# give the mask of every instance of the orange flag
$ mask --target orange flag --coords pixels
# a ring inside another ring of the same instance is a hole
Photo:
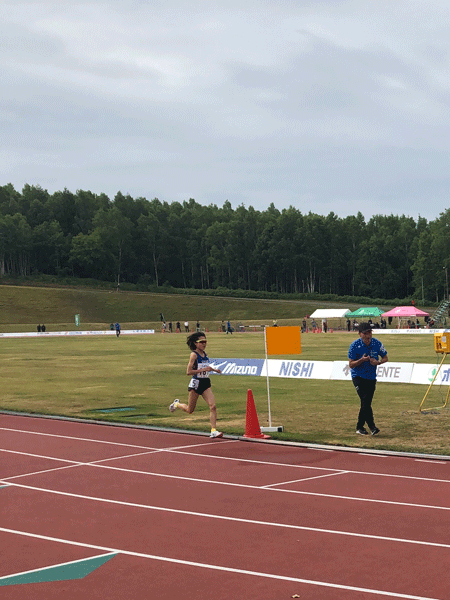
[[[266,351],[267,355],[297,355],[301,354],[301,328],[298,326],[285,326],[281,327],[266,327],[265,331],[266,337]]]

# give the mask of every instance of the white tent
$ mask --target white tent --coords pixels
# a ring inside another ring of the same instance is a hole
[[[351,312],[349,309],[316,309],[310,316],[311,319],[323,319],[340,318],[344,318],[347,314]]]

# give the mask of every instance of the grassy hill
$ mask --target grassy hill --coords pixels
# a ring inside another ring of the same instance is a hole
[[[80,314],[81,323],[80,328],[90,327],[95,329],[107,327],[112,322],[119,321],[124,329],[128,326],[160,327],[160,313],[164,314],[165,319],[174,323],[178,320],[182,323],[187,320],[191,323],[199,319],[202,326],[217,330],[222,320],[230,319],[235,326],[239,321],[246,324],[259,323],[271,324],[273,319],[277,319],[280,324],[298,323],[306,314],[310,314],[317,308],[328,306],[332,308],[345,306],[339,303],[327,303],[316,301],[246,299],[129,292],[104,291],[83,288],[30,287],[22,286],[0,285],[0,332],[34,330],[39,322],[53,328],[57,325],[62,330],[75,329],[74,314]],[[354,309],[358,306],[346,304],[345,308]]]
[[[271,324],[275,318],[280,325],[298,324],[303,317],[312,313],[318,308],[342,308],[357,309],[361,304],[310,300],[283,300],[251,299],[158,293],[148,293],[77,288],[0,285],[0,332],[23,331],[34,331],[38,323],[43,323],[54,330],[75,330],[74,314],[80,314],[80,329],[105,329],[112,322],[120,321],[122,328],[160,328],[160,312],[167,322],[172,321],[174,325],[178,320],[183,324],[186,319],[192,324],[199,320],[202,327],[211,331],[217,331],[222,320],[230,320],[235,327],[239,323],[247,324]],[[343,320],[329,320],[329,327],[337,328],[344,325]],[[424,308],[431,313],[436,309]],[[393,307],[385,305],[386,310]]]

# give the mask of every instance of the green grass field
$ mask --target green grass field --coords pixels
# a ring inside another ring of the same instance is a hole
[[[201,399],[193,416],[177,411],[172,415],[167,407],[174,398],[186,399],[188,379],[185,372],[189,354],[184,334],[156,334],[143,336],[55,338],[0,338],[0,353],[2,364],[2,393],[0,404],[1,410],[20,411],[205,431],[209,430],[207,406]],[[380,436],[364,438],[354,435],[359,403],[354,387],[349,382],[270,378],[272,425],[284,425],[284,432],[272,435],[275,439],[448,455],[450,448],[449,436],[450,412],[446,409],[428,414],[419,414],[418,409],[427,386],[379,383],[373,405],[376,421],[381,430]],[[247,389],[252,389],[261,426],[267,424],[267,390],[265,377],[215,376],[212,380],[218,408],[219,427],[227,434],[244,434]],[[210,357],[264,358],[263,333],[236,333],[231,336],[212,332],[208,334],[208,353]],[[435,363],[437,359],[432,336],[412,336],[383,335],[382,340],[392,361]],[[331,334],[307,334],[302,336],[302,360],[346,360],[348,347],[356,336],[345,332],[335,332]],[[435,388],[430,395],[429,406],[439,406],[445,397],[448,388]],[[113,408],[126,409],[115,412],[102,412]]]

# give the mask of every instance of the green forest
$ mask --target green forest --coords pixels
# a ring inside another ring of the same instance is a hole
[[[326,216],[315,214],[313,208],[306,214],[293,207],[279,211],[272,203],[264,212],[242,205],[234,209],[228,200],[221,206],[200,204],[194,200],[168,203],[158,199],[134,198],[119,191],[112,200],[107,195],[78,190],[74,193],[66,189],[51,194],[41,187],[27,184],[18,192],[11,183],[0,187],[0,277],[24,277],[44,274],[59,277],[92,278],[122,284],[127,282],[150,288],[170,286],[175,288],[249,290],[265,292],[323,294],[377,298],[413,298],[423,301],[439,302],[448,296],[448,269],[450,265],[450,208],[433,221],[401,215],[375,215],[366,221],[361,212],[341,219],[332,211]]]

